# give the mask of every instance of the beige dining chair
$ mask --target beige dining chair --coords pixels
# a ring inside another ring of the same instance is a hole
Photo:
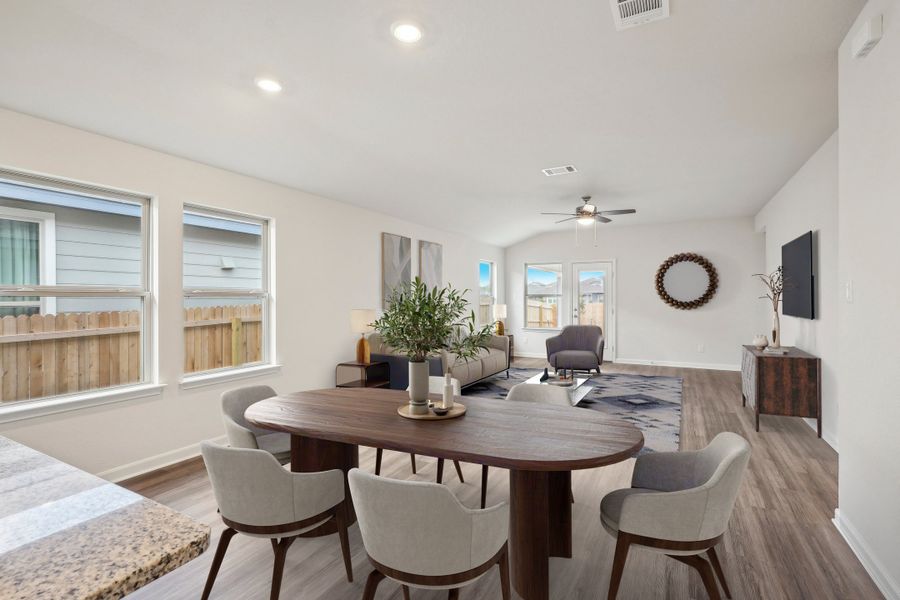
[[[389,578],[401,584],[405,600],[409,600],[410,588],[431,589],[446,589],[451,600],[459,597],[459,589],[481,578],[495,565],[499,566],[503,600],[510,600],[510,590],[507,546],[509,522],[509,509],[506,503],[480,510],[467,508],[445,487],[436,483],[393,480],[376,476],[358,469],[349,471],[349,483],[364,546],[373,569],[367,580],[362,600],[372,600],[382,579]]]
[[[286,433],[274,432],[257,427],[249,423],[244,415],[247,409],[252,405],[260,401],[278,395],[273,388],[263,385],[258,385],[239,388],[224,392],[221,396],[222,415],[229,444],[233,447],[264,450],[275,456],[282,465],[290,461],[290,435]]]
[[[429,394],[443,394],[444,377],[436,376],[429,376]],[[376,457],[375,474],[380,476],[383,454],[383,448],[376,448]],[[440,484],[442,481],[444,464],[444,459],[438,459],[436,481]],[[451,383],[456,397],[461,396],[461,389],[459,380],[455,378],[451,378]],[[454,464],[459,480],[464,483],[465,482],[459,461],[453,460]],[[410,452],[411,466],[413,474],[417,473],[416,455]]]
[[[270,539],[275,554],[270,595],[271,600],[278,600],[287,550],[298,537],[332,520],[336,523],[348,582],[353,582],[347,528],[348,522],[343,471],[337,469],[320,472],[293,473],[283,468],[271,454],[263,450],[228,447],[206,441],[201,444],[201,451],[223,522],[227,526],[220,538],[202,595],[202,600],[208,599],[231,539],[237,532],[252,537]]]
[[[720,600],[716,577],[720,582],[727,598],[731,597],[715,548],[725,533],[751,453],[750,445],[743,437],[731,432],[719,433],[703,450],[688,452],[664,452],[647,454],[637,457],[633,473],[631,488],[617,490],[606,495],[601,502],[601,521],[605,529],[617,539],[608,595],[609,600],[616,599],[630,546],[637,545],[663,553],[696,569],[700,574],[709,597],[713,600]],[[698,555],[706,552],[708,561]]]

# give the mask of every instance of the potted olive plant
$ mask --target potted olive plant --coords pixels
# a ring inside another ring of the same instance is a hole
[[[468,303],[464,297],[466,290],[457,290],[450,286],[429,288],[417,277],[413,282],[396,287],[389,297],[386,309],[381,317],[373,323],[373,328],[382,335],[384,343],[409,359],[409,380],[410,412],[414,414],[424,414],[428,412],[429,374],[427,359],[445,350],[456,355],[458,360],[467,361],[474,358],[490,337],[493,323],[477,329],[474,311],[467,311]],[[448,363],[448,372],[452,365]]]

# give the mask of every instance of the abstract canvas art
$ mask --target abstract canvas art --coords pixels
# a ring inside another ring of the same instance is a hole
[[[411,278],[411,239],[393,234],[382,233],[382,285],[383,307],[386,307],[392,291],[399,285],[409,282]]]
[[[440,287],[443,285],[442,274],[442,246],[436,243],[424,241],[419,241],[419,276],[429,289],[435,287]]]

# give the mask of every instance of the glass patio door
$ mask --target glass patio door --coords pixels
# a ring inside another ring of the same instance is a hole
[[[582,262],[573,264],[572,323],[582,325],[595,325],[602,328],[607,342],[607,348],[612,352],[614,322],[613,318],[614,312],[612,288],[613,284],[613,264],[609,262]]]

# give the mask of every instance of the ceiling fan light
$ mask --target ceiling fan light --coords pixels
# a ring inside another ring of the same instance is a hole
[[[590,213],[593,214],[596,210],[596,206],[595,206],[591,204],[586,204],[582,207],[582,211],[586,213]]]
[[[582,217],[578,218],[577,222],[581,225],[590,225],[594,223],[594,219],[591,215],[586,217]]]

